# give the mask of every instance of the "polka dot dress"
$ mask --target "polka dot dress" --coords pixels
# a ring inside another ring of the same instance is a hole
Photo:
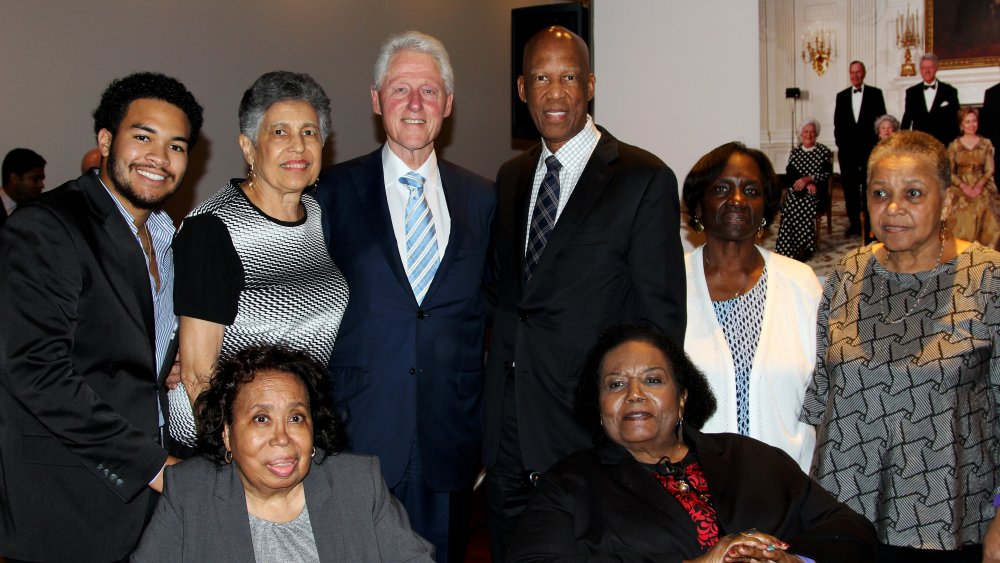
[[[776,253],[803,261],[808,259],[816,250],[815,222],[819,201],[818,197],[809,193],[805,189],[798,191],[792,190],[790,186],[785,195],[781,213],[780,225],[776,245]],[[802,177],[811,176],[818,188],[825,185],[831,174],[832,168],[832,152],[822,144],[816,144],[813,148],[808,150],[798,146],[792,150],[786,171],[789,186]]]

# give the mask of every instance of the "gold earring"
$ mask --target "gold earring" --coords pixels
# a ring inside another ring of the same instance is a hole
[[[248,187],[247,185],[248,190],[252,190],[254,187],[254,179],[255,177],[253,163],[250,163],[250,170],[247,177],[248,179]]]
[[[701,220],[701,216],[692,216],[693,226],[694,230],[699,233],[704,232],[705,228]]]
[[[232,461],[232,453],[230,450],[226,450],[224,454],[224,460],[226,464],[230,464]]]

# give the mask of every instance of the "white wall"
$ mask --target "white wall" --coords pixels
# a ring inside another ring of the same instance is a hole
[[[332,101],[334,136],[328,146],[327,162],[341,161],[372,151],[379,142],[380,125],[371,112],[368,89],[376,49],[388,34],[414,28],[439,37],[450,51],[457,80],[454,113],[438,147],[445,157],[491,178],[501,163],[516,153],[509,140],[510,9],[552,1],[540,0],[194,0],[152,3],[127,0],[6,0],[1,4],[4,24],[0,37],[0,157],[12,148],[22,146],[36,150],[48,160],[47,184],[51,187],[78,175],[81,156],[94,144],[91,114],[109,80],[137,70],[153,70],[177,77],[188,86],[205,108],[203,140],[195,150],[184,186],[169,208],[175,217],[217,190],[228,178],[244,174],[244,163],[237,144],[237,107],[243,91],[263,72],[280,69],[308,72],[325,88]]]
[[[645,148],[661,158],[675,171],[680,185],[699,157],[720,144],[736,139],[756,148],[760,141],[760,96],[758,2],[750,0],[593,0],[596,88],[595,119],[621,140]]]

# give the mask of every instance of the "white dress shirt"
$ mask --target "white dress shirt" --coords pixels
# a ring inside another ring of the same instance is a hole
[[[16,208],[18,204],[11,198],[5,192],[1,186],[0,188],[0,199],[1,200],[8,217]]]
[[[382,150],[382,157],[384,180],[389,213],[398,249],[404,268],[407,260],[405,225],[405,208],[410,195],[410,189],[399,182],[399,178],[412,170],[392,152],[386,143]],[[425,178],[423,192],[431,214],[431,220],[435,228],[438,245],[438,259],[443,258],[450,235],[450,218],[444,194],[435,152],[433,152],[418,170],[413,170]]]
[[[932,83],[922,83],[923,86],[934,86],[933,90],[929,88],[924,88],[923,91],[924,98],[927,110],[930,112],[932,105],[937,93],[938,81],[936,80]]]
[[[855,123],[857,123],[859,119],[862,102],[864,85],[862,83],[862,86],[858,88],[854,88],[852,85],[852,107]]]

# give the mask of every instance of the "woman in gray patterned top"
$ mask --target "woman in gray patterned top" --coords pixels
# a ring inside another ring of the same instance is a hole
[[[347,443],[342,424],[328,404],[325,364],[319,364],[304,353],[267,345],[239,351],[221,366],[207,389],[198,399],[198,448],[201,456],[170,467],[165,472],[164,493],[132,559],[136,561],[205,562],[211,561],[304,562],[433,562],[433,547],[411,530],[404,507],[388,492],[376,457],[339,453]]]
[[[975,243],[949,237],[942,229],[942,201],[951,176],[945,146],[924,132],[902,131],[877,144],[868,161],[868,211],[879,242],[850,252],[828,277],[819,311],[817,367],[804,401],[802,420],[817,426],[817,448],[813,471],[822,486],[874,523],[882,543],[879,561],[978,561],[1000,550],[1000,525],[994,521],[1000,477],[998,464],[1000,425],[1000,254]]]
[[[175,311],[180,319],[181,378],[187,394],[175,391],[171,398],[171,435],[191,446],[194,439],[189,405],[207,385],[216,362],[247,346],[261,344],[286,344],[305,351],[322,364],[327,365],[348,299],[348,284],[330,257],[324,242],[320,207],[313,197],[302,192],[315,183],[320,171],[323,145],[330,131],[330,101],[320,86],[307,75],[281,71],[263,74],[245,93],[239,108],[240,145],[251,172],[246,180],[235,179],[189,214],[175,238]]]

